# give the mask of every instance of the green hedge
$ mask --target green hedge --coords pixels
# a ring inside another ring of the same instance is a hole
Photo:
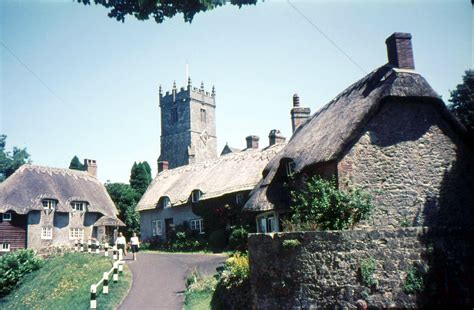
[[[34,251],[30,249],[23,249],[8,253],[0,257],[0,298],[1,298],[9,294],[21,281],[24,276],[29,273],[42,267],[43,263],[43,259],[35,255]]]

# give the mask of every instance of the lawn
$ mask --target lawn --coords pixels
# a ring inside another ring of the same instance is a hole
[[[63,256],[58,256],[47,259],[42,268],[26,276],[22,281],[22,285],[0,301],[0,309],[89,309],[90,293],[90,285],[97,282],[102,278],[103,272],[110,270],[112,266],[112,260],[106,257],[93,255],[85,253],[68,253]],[[121,302],[127,294],[131,286],[132,279],[131,272],[125,264],[124,272],[119,278],[118,283],[113,283],[110,276],[109,285],[109,295],[104,295],[101,293],[102,287],[98,288],[97,303],[97,309],[115,309]]]
[[[184,309],[187,310],[207,310],[211,309],[210,303],[211,303],[212,296],[213,292],[208,290],[205,291],[189,292],[185,295]]]

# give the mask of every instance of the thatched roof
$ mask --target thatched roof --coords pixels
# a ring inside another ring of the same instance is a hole
[[[434,103],[444,115],[452,121],[458,124],[452,117],[438,95],[431,87],[422,76],[412,70],[404,70],[395,68],[389,65],[385,65],[370,73],[366,76],[346,89],[330,102],[323,107],[297,129],[285,148],[271,160],[264,170],[263,178],[252,192],[249,200],[243,208],[248,211],[263,211],[276,208],[273,203],[269,202],[267,190],[274,177],[282,159],[290,159],[294,161],[296,174],[304,168],[314,164],[338,160],[344,151],[355,139],[369,119],[375,114],[384,99],[390,97],[403,97],[422,98]]]
[[[99,220],[95,222],[93,226],[111,226],[115,227],[120,226],[122,227],[127,226],[119,219],[114,217],[102,216]]]
[[[167,197],[170,199],[172,206],[177,206],[188,202],[193,191],[199,189],[202,193],[201,200],[215,198],[227,194],[235,192],[253,189],[261,177],[262,170],[269,161],[272,158],[281,150],[284,144],[275,144],[262,150],[258,149],[249,149],[236,153],[231,153],[221,156],[216,159],[207,162],[197,163],[160,172],[150,185],[138,204],[137,210],[140,211],[156,208],[157,204],[162,197]]]
[[[89,203],[88,212],[97,212],[112,218],[116,218],[117,211],[115,206],[102,183],[96,178],[83,171],[47,167],[32,165],[23,165],[12,175],[0,184],[0,212],[4,212],[12,210],[19,214],[26,214],[32,210],[42,210],[42,199],[54,199],[58,201],[56,212],[68,212],[72,211],[70,202],[75,201],[85,201]]]
[[[240,149],[234,148],[230,146],[226,143],[226,144],[221,152],[220,156],[231,153],[236,153],[241,151]]]

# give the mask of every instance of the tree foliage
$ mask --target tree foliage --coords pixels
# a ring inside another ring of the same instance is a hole
[[[127,226],[125,232],[126,236],[130,236],[134,232],[139,232],[139,215],[136,210],[136,206],[141,196],[128,184],[122,183],[106,183],[105,186],[111,198],[115,204],[119,212],[119,217]]]
[[[370,196],[357,189],[351,189],[346,192],[338,189],[335,179],[328,181],[316,175],[302,186],[291,191],[292,205],[291,203],[292,215],[289,224],[299,229],[310,230],[336,230],[347,229],[352,227],[363,219],[367,219],[373,209]]]
[[[127,15],[133,16],[139,20],[144,20],[153,19],[158,23],[162,23],[166,18],[171,18],[177,14],[183,14],[185,22],[191,23],[196,13],[212,10],[229,2],[230,4],[239,6],[239,8],[243,5],[256,4],[258,0],[170,0],[77,0],[85,5],[89,5],[93,2],[97,5],[101,5],[109,10],[108,17],[124,22]]]
[[[74,156],[71,161],[69,167],[69,169],[71,169],[83,171],[86,169],[85,166],[81,162],[77,156]]]
[[[451,91],[451,98],[448,100],[452,103],[449,106],[450,109],[459,120],[467,129],[470,135],[474,137],[474,70],[467,70],[463,78],[463,83],[457,85],[455,90]]]
[[[144,162],[134,163],[131,170],[130,181],[129,181],[132,188],[141,196],[145,193],[146,190],[152,179],[151,174],[151,169],[148,163],[146,161]]]
[[[12,152],[8,152],[5,148],[7,135],[0,135],[0,182],[6,179],[18,169],[22,165],[27,163],[31,163],[30,155],[25,148],[21,149],[14,146]]]

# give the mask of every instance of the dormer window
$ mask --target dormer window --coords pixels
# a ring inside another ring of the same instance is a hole
[[[71,207],[73,211],[84,212],[86,211],[87,206],[87,202],[79,201],[74,201],[72,202],[71,203]]]
[[[58,201],[57,200],[49,199],[43,199],[42,201],[42,205],[44,210],[55,210],[57,206]]]
[[[200,201],[202,194],[203,193],[199,190],[194,190],[192,193],[191,198],[193,203],[196,203]]]
[[[10,213],[4,213],[2,216],[2,220],[5,222],[13,220],[12,219],[12,214]]]
[[[296,165],[294,161],[292,160],[286,163],[286,173],[288,177],[291,177],[295,172],[295,167]]]
[[[165,197],[167,196],[161,198],[160,206],[163,208],[167,208],[171,207],[171,202],[169,198],[169,197]]]

